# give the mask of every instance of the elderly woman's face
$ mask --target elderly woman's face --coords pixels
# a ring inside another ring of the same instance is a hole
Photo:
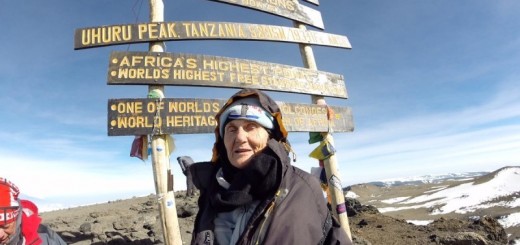
[[[247,166],[252,156],[266,147],[269,135],[266,129],[260,125],[258,123],[246,120],[239,119],[237,120],[233,120],[226,124],[224,131],[224,143],[230,163],[235,167],[241,169]]]

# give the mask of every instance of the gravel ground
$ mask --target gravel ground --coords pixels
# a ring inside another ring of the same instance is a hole
[[[42,213],[43,222],[59,233],[68,244],[163,244],[162,231],[157,202],[154,194],[149,196],[113,201],[106,203],[86,206]],[[406,222],[406,220],[394,218],[380,214],[375,207],[364,205],[353,199],[348,198],[347,202],[349,217],[349,223],[355,244],[372,244],[376,245],[405,244],[450,244],[454,245],[473,244],[493,245],[498,244],[507,244],[507,236],[503,228],[494,218],[486,217],[476,221],[471,220],[451,219],[441,218],[426,226],[418,226]],[[183,192],[176,192],[175,197],[180,231],[183,244],[189,244],[191,239],[191,232],[195,216],[198,209],[196,203],[197,197],[185,197]]]

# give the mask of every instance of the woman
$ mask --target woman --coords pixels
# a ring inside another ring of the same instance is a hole
[[[199,209],[194,226],[191,244],[351,244],[345,232],[331,216],[324,200],[321,188],[317,179],[299,168],[291,166],[289,156],[290,146],[287,140],[287,133],[283,125],[281,113],[276,103],[263,92],[252,89],[243,89],[231,97],[216,116],[218,123],[215,133],[216,141],[214,145],[212,161],[193,164],[190,168],[193,174],[194,183],[201,193],[198,201]]]

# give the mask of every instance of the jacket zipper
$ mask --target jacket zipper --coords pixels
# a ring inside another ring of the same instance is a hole
[[[258,233],[257,232],[258,236],[256,236],[256,241],[253,243],[256,245],[260,244],[259,243],[260,238],[262,235],[262,233],[264,226],[268,220],[270,214],[273,210],[275,206],[276,201],[280,193],[280,190],[278,190],[274,198],[271,202],[267,208],[265,213],[264,214],[264,218],[260,226],[260,229]]]

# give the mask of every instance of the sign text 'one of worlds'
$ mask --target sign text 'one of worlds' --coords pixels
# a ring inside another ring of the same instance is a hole
[[[171,134],[213,133],[217,124],[215,116],[227,100],[210,99],[176,98],[154,99],[109,99],[108,104],[108,136],[130,135]],[[341,107],[331,106],[330,108],[334,111],[333,115],[327,114],[327,107],[311,104],[304,104],[277,102],[282,112],[284,126],[287,131],[310,132],[348,132],[353,131],[352,113],[350,107]]]

